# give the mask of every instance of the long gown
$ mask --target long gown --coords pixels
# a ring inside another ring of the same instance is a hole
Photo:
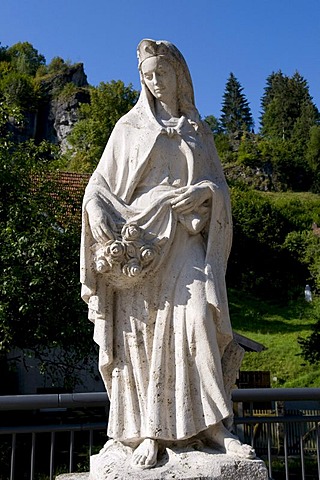
[[[224,278],[225,268],[229,247],[229,224],[226,234],[221,226],[225,220],[220,213],[224,208],[224,184],[217,173],[207,174],[207,150],[203,145],[206,141],[186,123],[184,134],[166,135],[156,129],[149,142],[142,168],[141,153],[138,168],[133,168],[134,174],[124,172],[116,185],[111,169],[117,155],[117,176],[121,166],[130,163],[135,146],[128,139],[131,118],[137,113],[133,111],[121,121],[87,189],[84,202],[84,230],[83,244],[93,244],[85,212],[85,204],[97,194],[111,215],[121,213],[122,217],[128,213],[128,218],[148,219],[147,225],[156,225],[158,235],[164,228],[168,240],[166,248],[158,267],[134,286],[122,290],[108,284],[108,278],[94,275],[85,251],[83,255],[85,299],[90,302],[91,318],[96,324],[95,338],[100,346],[100,369],[110,400],[108,434],[111,438],[123,441],[151,438],[165,440],[178,440],[190,438],[231,415],[230,403],[225,392],[221,367],[221,356],[232,335],[226,304]],[[212,188],[212,198],[204,210],[208,218],[200,232],[192,231],[189,219],[174,213],[168,202],[161,203],[159,199],[171,199],[181,187],[204,182]],[[118,140],[126,136],[126,149]],[[194,166],[204,158],[204,166]],[[202,150],[197,157],[199,142]]]

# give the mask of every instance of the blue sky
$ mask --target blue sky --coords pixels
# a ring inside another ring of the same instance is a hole
[[[96,85],[101,81],[122,80],[139,88],[139,80],[136,65],[136,46],[142,38],[164,39],[175,43],[187,60],[194,83],[197,106],[202,116],[213,114],[220,117],[222,96],[228,76],[232,71],[240,82],[251,107],[257,127],[260,108],[260,100],[269,74],[280,69],[287,75],[292,75],[297,69],[308,82],[316,105],[320,108],[320,0],[160,0],[156,1],[144,0],[0,0],[0,43],[9,46],[20,41],[29,41],[49,61],[55,56],[60,56],[73,62],[83,62],[89,83]]]

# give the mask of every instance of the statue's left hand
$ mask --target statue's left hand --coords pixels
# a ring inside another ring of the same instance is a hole
[[[192,185],[185,190],[184,192],[180,194],[171,201],[172,208],[179,213],[184,214],[190,213],[201,206],[205,202],[211,197],[211,191],[209,187],[203,183],[199,185]]]

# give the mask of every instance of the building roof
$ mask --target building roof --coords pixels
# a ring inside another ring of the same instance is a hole
[[[266,347],[262,344],[255,341],[246,337],[235,332],[233,332],[234,336],[234,338],[239,345],[246,351],[251,352],[261,352],[262,350],[266,350]]]

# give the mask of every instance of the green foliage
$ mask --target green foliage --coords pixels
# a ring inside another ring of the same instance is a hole
[[[138,92],[132,89],[132,85],[125,86],[121,80],[108,83],[101,83],[98,87],[90,89],[91,104],[83,104],[80,108],[80,119],[67,139],[72,147],[68,154],[68,169],[80,172],[92,172],[100,158],[110,135],[118,119],[130,110],[137,100],[138,96]]]
[[[242,132],[249,131],[253,129],[254,124],[249,104],[243,92],[243,88],[232,72],[226,84],[222,105],[222,114],[220,120],[221,125],[225,132],[231,135],[238,135]]]
[[[319,173],[320,169],[320,125],[313,125],[310,130],[310,136],[307,149],[306,158],[310,167],[314,173]]]
[[[35,111],[38,107],[41,97],[41,92],[39,86],[34,80],[37,71],[41,68],[45,68],[45,59],[29,42],[20,42],[8,48],[3,48],[0,57],[0,96],[7,104],[16,106],[26,112]]]
[[[45,58],[28,42],[21,42],[9,48],[4,46],[0,51],[0,100],[11,106],[18,107],[24,116],[24,120],[18,129],[16,125],[10,125],[17,141],[24,141],[33,137],[37,142],[48,139],[54,143],[59,134],[55,130],[55,118],[62,114],[63,105],[58,105],[53,100],[58,100],[61,104],[73,97],[73,102],[68,106],[75,115],[68,115],[73,123],[77,117],[76,110],[80,101],[87,102],[89,95],[85,89],[87,84],[85,75],[77,75],[82,70],[82,65],[73,65],[59,57],[53,58],[49,65],[45,65]],[[85,85],[81,88],[76,86],[73,82],[81,82]]]
[[[81,200],[75,205],[54,176],[55,152],[47,142],[37,146],[31,141],[19,144],[13,143],[6,129],[6,121],[1,121],[3,136],[0,141],[0,293],[2,300],[0,310],[0,355],[5,353],[16,347],[39,359],[44,370],[51,375],[53,384],[58,377],[64,378],[66,388],[72,386],[80,379],[77,370],[80,360],[88,360],[92,352],[91,326],[87,319],[86,307],[80,298],[79,292],[78,265],[80,234],[80,217],[76,216]],[[50,352],[52,348],[60,353],[56,359]],[[2,111],[8,114],[11,108],[2,106]]]
[[[261,102],[263,111],[261,118],[262,127],[261,132],[265,137],[286,140],[292,137],[296,139],[298,130],[305,129],[304,134],[305,140],[308,136],[308,130],[319,118],[319,113],[313,102],[309,92],[309,88],[306,80],[297,72],[290,78],[279,71],[270,75],[267,79],[267,85]],[[301,122],[298,121],[302,118]]]
[[[262,162],[261,161],[261,151],[259,147],[259,136],[252,133],[251,134],[246,132],[242,136],[239,146],[237,154],[237,161],[238,163],[250,166],[260,166]]]
[[[77,376],[75,371],[78,358],[88,359],[92,348],[91,325],[87,320],[86,308],[79,296],[78,268],[79,218],[74,215],[80,203],[69,197],[60,187],[54,176],[54,170],[63,164],[69,170],[91,172],[99,160],[116,121],[135,104],[139,93],[119,80],[90,88],[91,103],[81,105],[80,118],[69,138],[71,149],[63,160],[57,158],[55,150],[47,143],[14,143],[8,132],[23,123],[23,115],[54,96],[67,100],[80,90],[72,83],[64,84],[69,63],[56,56],[46,67],[44,57],[26,41],[10,48],[0,47],[0,238],[0,294],[4,300],[0,307],[0,353],[17,346],[40,359],[44,367],[54,377],[58,367],[72,382]],[[238,176],[231,189],[234,227],[234,241],[228,269],[228,284],[240,291],[283,302],[301,295],[306,283],[310,283],[314,292],[320,289],[320,257],[319,239],[311,230],[312,222],[320,224],[320,201],[318,195],[296,194],[261,194],[240,186],[241,177],[254,187],[278,190],[310,190],[320,193],[320,139],[319,114],[310,96],[307,83],[298,73],[291,78],[277,72],[268,77],[266,90],[262,100],[262,130],[260,134],[252,134],[253,122],[249,106],[240,84],[232,73],[226,87],[221,122],[212,115],[205,119],[214,134],[218,152],[226,168],[236,168]],[[241,304],[241,325],[253,324],[258,334],[249,336],[267,345],[274,354],[274,368],[283,385],[296,381],[284,372],[283,359],[291,354],[290,346],[285,338],[276,345],[271,325],[291,335],[289,343],[297,343],[298,331],[305,328],[293,316],[270,319],[266,312],[257,312]],[[308,379],[300,377],[299,383],[317,381],[314,372],[310,370]],[[60,358],[52,360],[47,348],[57,348]],[[264,180],[255,181],[263,170],[269,170]],[[259,366],[251,359],[247,364],[254,368]],[[260,358],[268,359],[268,353],[263,352]],[[59,298],[59,315],[55,306]],[[306,326],[305,335],[311,332]]]
[[[7,104],[1,100],[0,105],[0,152],[3,149],[7,150],[8,146],[10,143],[9,122],[19,125],[23,121],[23,116],[19,108]]]
[[[47,70],[49,74],[54,73],[60,73],[67,70],[68,68],[68,66],[66,62],[61,57],[57,56],[52,59],[47,68]]]
[[[210,129],[214,135],[216,135],[222,132],[222,127],[221,127],[219,119],[218,119],[213,115],[209,115],[204,118],[204,121],[209,125]]]
[[[314,287],[320,291],[320,237],[316,236],[312,231],[304,231],[300,232],[294,231],[288,234],[285,241],[284,246],[286,248],[293,253],[294,253],[298,261],[307,266],[310,273],[310,278],[307,279],[308,283],[311,283]]]
[[[270,298],[284,300],[296,297],[310,278],[314,277],[319,267],[319,255],[313,251],[318,249],[314,239],[302,246],[289,241],[294,235],[299,236],[304,230],[309,229],[310,235],[312,222],[317,221],[320,211],[320,200],[318,196],[314,196],[314,203],[308,199],[299,201],[295,199],[285,202],[277,202],[268,194],[264,194],[249,190],[245,191],[236,187],[231,187],[231,193],[234,239],[228,266],[227,278],[229,286],[254,293],[264,298]]]
[[[70,83],[65,84],[63,88],[61,90],[58,95],[59,100],[62,101],[66,101],[73,97],[79,92],[83,90],[83,88],[79,87],[77,87],[74,83],[70,82]]]
[[[308,338],[316,326],[316,318],[313,313],[314,307],[305,301],[303,297],[304,286],[300,293],[300,299],[292,302],[282,304],[272,301],[267,301],[242,291],[232,289],[228,291],[230,313],[233,329],[237,332],[264,345],[266,350],[256,353],[246,352],[240,369],[244,371],[270,371],[272,387],[318,387],[320,380],[319,365],[309,365],[301,355],[301,347],[298,341],[301,337]],[[318,298],[314,301],[318,304]]]
[[[262,183],[266,188],[276,190],[311,191],[320,192],[319,141],[320,135],[318,131],[319,118],[319,112],[312,100],[307,82],[297,71],[291,78],[285,75],[280,71],[270,75],[267,79],[267,83],[262,100],[262,115],[261,119],[262,127],[258,136],[251,132],[253,125],[249,105],[242,92],[242,88],[236,78],[231,74],[226,86],[220,123],[226,135],[224,137],[214,124],[217,149],[223,163],[238,165],[237,171],[243,166],[242,176],[245,184],[257,185],[261,189],[261,182],[249,181],[245,177],[252,175],[256,172],[267,169],[270,181]],[[245,166],[252,168],[251,174]]]
[[[317,301],[311,305],[311,309],[310,316],[316,322],[313,326],[311,335],[306,338],[299,337],[298,342],[301,347],[302,355],[305,360],[311,364],[319,364],[320,360],[320,303]]]
[[[222,163],[226,164],[235,162],[237,157],[229,138],[227,134],[221,132],[221,133],[216,134],[214,138],[218,154],[222,162]]]
[[[305,157],[309,167],[312,173],[313,179],[312,187],[311,188],[313,192],[320,193],[320,125],[315,125],[310,128],[310,137],[308,143]]]
[[[296,191],[309,191],[313,184],[315,189],[315,179],[311,168],[305,158],[306,146],[302,147],[302,144],[292,139],[284,140],[275,138],[271,139],[252,133],[244,133],[238,142],[237,151],[233,150],[233,154],[229,159],[238,165],[249,166],[254,169],[263,169],[267,168],[270,179],[268,190],[272,190],[276,191],[280,190],[285,191],[291,190]],[[231,151],[233,143],[226,137],[223,142],[228,142],[222,151],[222,160],[223,162],[228,145]]]
[[[33,80],[30,76],[12,71],[0,79],[0,91],[2,94],[6,103],[17,106],[25,110],[31,111],[36,109],[40,96],[40,92]]]
[[[279,186],[281,190],[307,191],[310,189],[312,182],[312,174],[303,154],[303,150],[299,144],[291,139],[288,140],[274,139],[272,140],[264,140],[264,144],[263,146],[266,157],[269,158],[272,164],[274,181]]]
[[[19,73],[32,76],[35,76],[37,70],[40,66],[45,64],[45,57],[38,52],[29,42],[20,42],[15,44],[7,49],[7,54],[11,60],[14,70]]]
[[[305,192],[290,192],[286,193],[282,192],[276,193],[269,193],[263,194],[283,215],[289,222],[291,226],[291,230],[300,231],[308,230],[311,231],[312,223],[320,223],[320,197],[316,194]]]

